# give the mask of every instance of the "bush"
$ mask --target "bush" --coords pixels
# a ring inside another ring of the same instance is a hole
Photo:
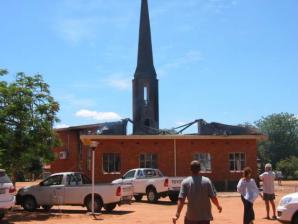
[[[277,170],[281,170],[283,174],[286,179],[298,179],[298,157],[292,156],[284,160],[279,161],[276,166]]]

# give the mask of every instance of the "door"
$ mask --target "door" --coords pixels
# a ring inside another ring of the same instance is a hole
[[[41,182],[37,190],[36,195],[36,199],[38,204],[41,205],[56,205],[63,204],[64,192],[64,187],[62,184],[63,175],[54,175],[56,176],[51,176],[45,180]]]
[[[130,170],[132,171],[128,171],[122,178],[123,179],[122,183],[125,184],[133,184],[133,179],[134,181],[135,177],[136,170]]]

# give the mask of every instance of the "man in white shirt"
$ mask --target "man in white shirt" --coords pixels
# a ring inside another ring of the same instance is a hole
[[[270,203],[272,208],[273,214],[272,219],[276,219],[276,209],[274,200],[275,198],[274,186],[275,174],[276,173],[272,172],[272,167],[270,163],[267,163],[265,166],[265,172],[260,175],[259,177],[263,182],[263,199],[265,202],[267,215],[266,218],[269,219],[270,219],[269,212],[270,214],[270,208],[269,201]]]

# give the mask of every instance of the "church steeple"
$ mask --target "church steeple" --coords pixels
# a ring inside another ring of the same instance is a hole
[[[142,0],[141,7],[140,21],[139,34],[138,56],[137,67],[135,72],[135,76],[146,76],[150,75],[156,77],[156,72],[154,67],[153,58],[152,48],[151,35],[150,22],[149,15],[148,4],[147,0]]]
[[[158,82],[156,73],[153,62],[153,55],[152,50],[151,35],[149,15],[148,4],[147,0],[142,0],[141,9],[140,21],[139,34],[139,39],[138,54],[137,67],[134,75],[133,84],[133,119],[134,123],[133,128],[133,134],[157,134],[159,127],[159,115],[158,92]]]

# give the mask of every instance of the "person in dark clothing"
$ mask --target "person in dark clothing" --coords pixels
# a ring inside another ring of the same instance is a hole
[[[177,211],[175,216],[172,220],[174,224],[179,219],[181,211],[184,205],[186,197],[188,200],[186,215],[184,220],[184,224],[210,224],[210,221],[213,220],[211,210],[211,206],[210,199],[217,208],[220,213],[222,210],[222,208],[219,204],[216,194],[215,190],[212,183],[209,178],[200,175],[200,163],[196,160],[191,162],[190,167],[192,172],[192,176],[185,178],[182,182],[179,196],[178,203]]]

